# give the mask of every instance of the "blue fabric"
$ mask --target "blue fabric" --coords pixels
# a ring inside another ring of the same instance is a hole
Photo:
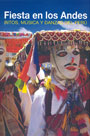
[[[36,66],[36,72],[37,70],[36,74],[38,74],[40,69],[39,64],[39,60],[38,51],[37,38],[35,38],[35,42],[34,55],[34,63]]]
[[[30,42],[26,47],[26,53],[29,54],[31,46]]]

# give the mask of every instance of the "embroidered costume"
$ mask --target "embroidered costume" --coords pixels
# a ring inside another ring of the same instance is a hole
[[[38,91],[35,92],[31,110],[31,118],[27,136],[81,136],[89,136],[90,134],[90,120],[87,112],[84,107],[85,103],[89,98],[90,100],[90,88],[89,84],[90,84],[89,72],[85,65],[81,65],[80,62],[80,53],[82,49],[85,50],[89,49],[90,39],[89,41],[90,33],[86,32],[78,31],[42,31],[35,34],[34,35],[32,40],[32,44],[33,50],[38,44],[38,49],[39,55],[42,55],[41,59],[42,61],[46,61],[50,59],[50,63],[52,64],[51,75],[51,79],[49,76],[45,81],[44,87],[40,87]],[[29,71],[28,73],[33,75],[34,74]],[[50,53],[50,57],[48,57],[49,52]]]

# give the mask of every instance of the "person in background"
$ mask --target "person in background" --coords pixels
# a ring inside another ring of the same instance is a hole
[[[36,80],[33,80],[32,78],[28,81],[27,85],[31,96],[33,102],[34,96],[34,94],[39,88],[41,86],[44,84],[45,74],[42,68],[40,66],[40,70],[37,76],[36,75]]]
[[[35,82],[37,81],[30,79],[27,84],[27,85],[31,96],[32,102],[34,98],[34,93],[38,90],[39,86],[39,85],[40,84]]]
[[[17,80],[13,74],[11,74],[11,72],[7,70],[5,66],[6,60],[6,42],[4,38],[0,39],[0,136],[24,136],[25,132],[25,127],[28,127],[28,122],[27,117],[28,116],[26,113],[25,115],[26,107],[28,107],[29,113],[29,117],[28,119],[30,119],[30,115],[31,101],[30,95],[26,94],[22,94],[22,98],[20,95],[17,88],[16,88],[14,84],[15,84],[16,80]],[[28,101],[28,106],[26,102],[25,104],[25,99],[29,100]]]

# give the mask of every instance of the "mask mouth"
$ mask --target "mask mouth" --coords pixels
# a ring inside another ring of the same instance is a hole
[[[76,63],[70,64],[72,63],[69,63],[63,66],[68,70],[73,71],[75,71],[77,68],[77,64]]]
[[[2,48],[0,48],[0,55],[3,55],[4,51],[4,49]]]
[[[75,66],[70,66],[66,67],[67,70],[74,71],[77,69]]]
[[[66,64],[65,63],[64,67],[71,66],[77,66],[77,64],[75,63],[72,64],[70,63]]]

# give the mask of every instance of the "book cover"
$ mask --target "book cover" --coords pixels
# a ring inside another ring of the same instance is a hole
[[[46,1],[36,0],[0,0],[0,136],[45,136],[43,135],[50,136],[89,136],[90,134],[90,1],[78,0],[73,1],[69,0],[56,0],[54,1],[50,0]]]

